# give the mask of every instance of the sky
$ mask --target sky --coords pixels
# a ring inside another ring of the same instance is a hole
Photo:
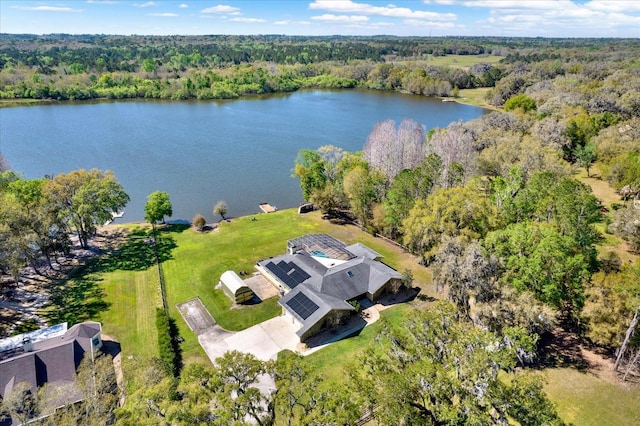
[[[640,38],[640,0],[422,0],[406,1],[306,0],[271,1],[145,0],[84,0],[18,1],[0,0],[0,32],[43,34],[57,33],[78,34],[164,35],[239,34],[331,35],[460,36],[591,37],[621,37]]]

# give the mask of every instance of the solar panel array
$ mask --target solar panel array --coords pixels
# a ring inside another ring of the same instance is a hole
[[[279,261],[277,264],[273,262],[269,262],[264,266],[270,271],[291,289],[292,289],[309,278],[311,277],[294,262]]]
[[[304,320],[305,320],[310,316],[317,310],[319,309],[319,306],[309,299],[306,295],[302,293],[298,293],[288,301],[285,303]]]

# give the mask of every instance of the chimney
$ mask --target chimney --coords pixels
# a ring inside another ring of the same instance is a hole
[[[34,351],[33,343],[29,337],[24,337],[23,340],[23,349],[25,353]]]

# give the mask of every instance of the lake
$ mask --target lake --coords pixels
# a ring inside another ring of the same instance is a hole
[[[144,205],[148,194],[156,190],[166,191],[170,195],[175,219],[190,220],[198,212],[210,221],[215,219],[211,210],[217,201],[224,200],[229,206],[229,217],[256,213],[260,202],[268,202],[280,208],[296,207],[302,202],[298,179],[290,177],[296,155],[300,149],[313,149],[330,144],[351,151],[361,150],[376,123],[392,118],[398,125],[404,118],[411,118],[429,128],[446,126],[453,121],[474,119],[486,112],[481,108],[422,97],[384,92],[344,90],[340,91],[305,91],[230,101],[196,102],[129,101],[43,105],[0,108],[0,151],[15,170],[30,179],[81,169],[112,170],[131,198],[121,222],[141,221],[144,217]]]

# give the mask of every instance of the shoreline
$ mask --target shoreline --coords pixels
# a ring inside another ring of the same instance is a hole
[[[378,90],[357,86],[350,88],[338,88],[306,87],[291,91],[282,91],[269,93],[240,95],[234,98],[199,99],[195,98],[181,99],[159,98],[135,97],[114,98],[106,97],[100,97],[85,99],[68,99],[62,100],[50,98],[45,99],[27,98],[22,98],[0,99],[0,108],[52,105],[83,104],[118,102],[144,102],[142,101],[155,102],[179,103],[188,102],[226,102],[249,99],[259,97],[283,95],[309,90],[314,91],[343,91],[360,90],[390,93],[396,93],[409,96],[414,96],[429,99],[437,99],[449,102],[456,102],[460,104],[493,110],[499,110],[499,108],[488,104],[480,98],[459,95],[458,97],[434,96],[428,96],[395,90]],[[461,92],[472,90],[487,90],[491,88],[482,88],[472,89],[461,89]]]

